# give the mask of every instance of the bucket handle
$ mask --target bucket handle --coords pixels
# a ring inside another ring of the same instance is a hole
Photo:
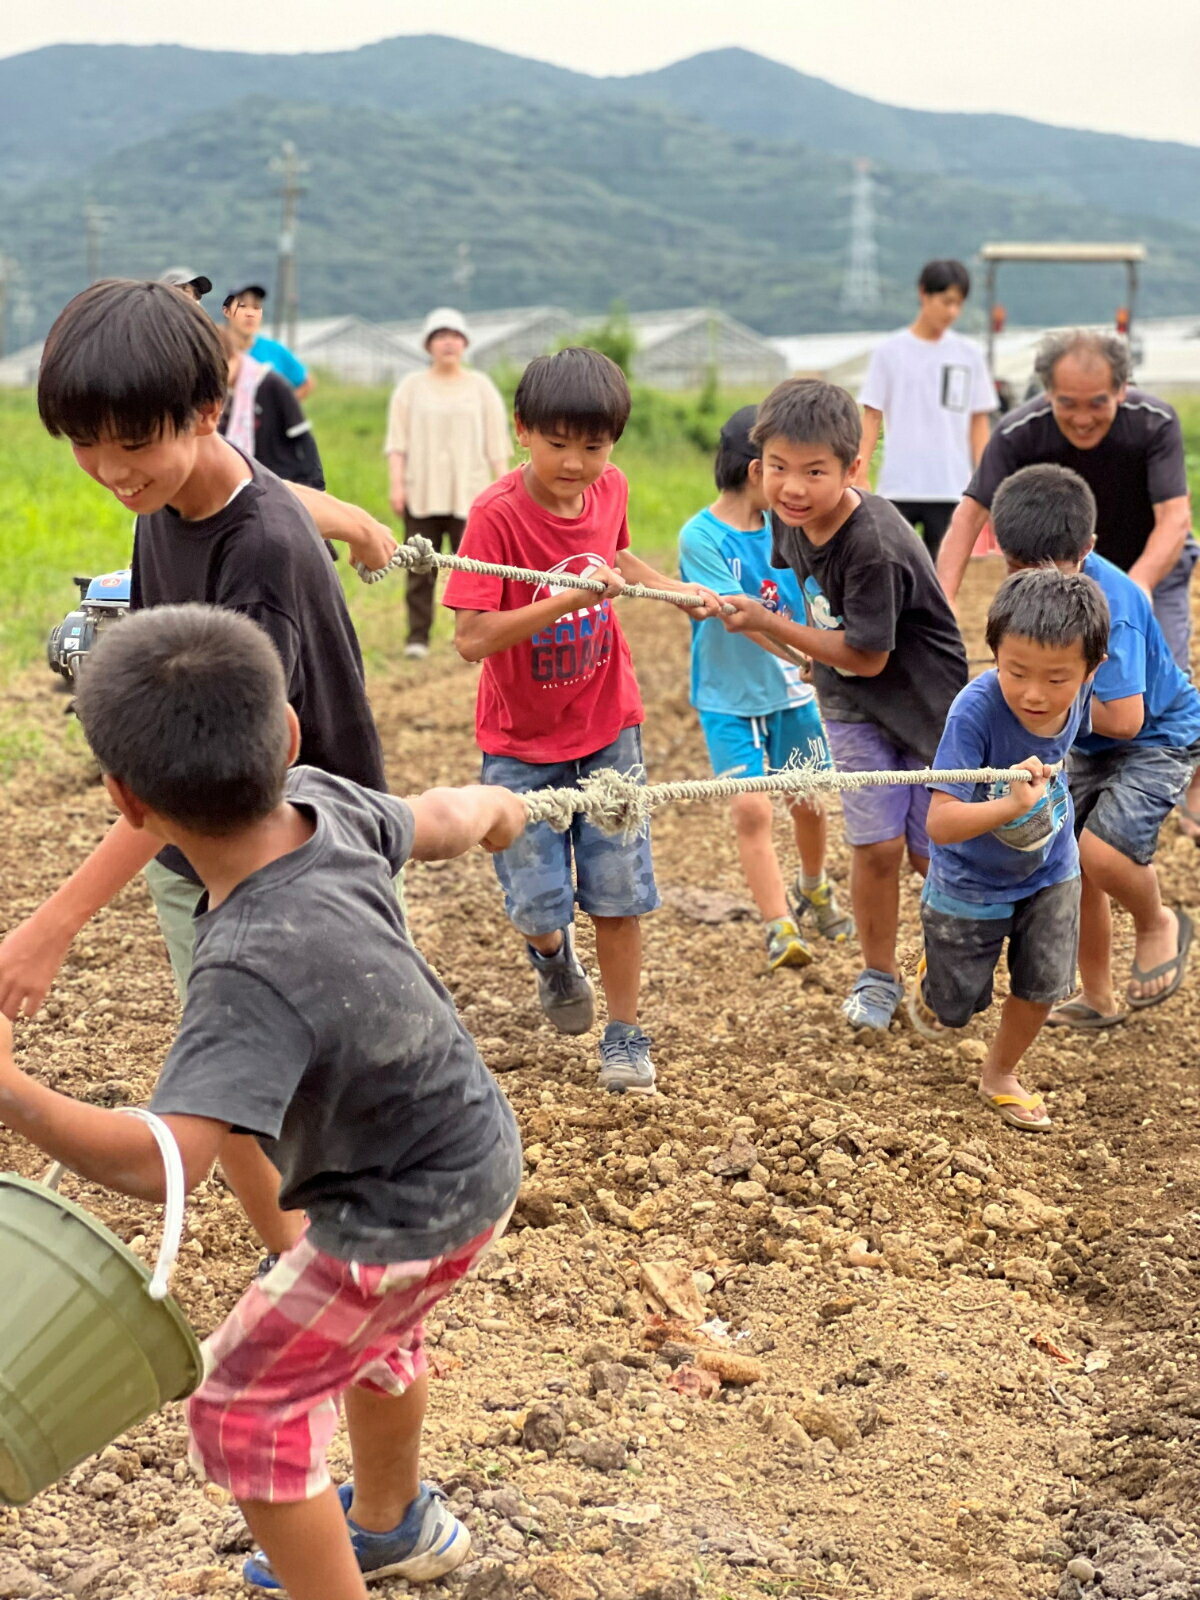
[[[166,1189],[162,1235],[156,1263],[147,1291],[150,1299],[157,1301],[166,1298],[169,1292],[169,1280],[181,1245],[186,1193],[184,1170],[178,1146],[167,1124],[154,1114],[140,1108],[121,1107],[119,1112],[138,1118],[149,1127],[157,1143],[165,1167]],[[54,1163],[41,1181],[49,1188],[56,1190],[65,1169],[61,1163]]]

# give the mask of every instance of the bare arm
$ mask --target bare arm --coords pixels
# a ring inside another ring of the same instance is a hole
[[[378,570],[386,566],[397,549],[397,542],[389,529],[360,507],[340,500],[326,492],[289,481],[287,486],[309,513],[322,537],[343,542],[348,546],[352,560],[371,570]]]
[[[1034,757],[1022,763],[1033,774],[1033,782],[1012,784],[1009,794],[991,800],[976,802],[964,801],[938,789],[932,792],[927,823],[927,832],[932,843],[943,845],[965,842],[991,832],[1023,815],[1044,797],[1052,770]]]
[[[473,785],[460,788],[436,788],[409,800],[416,823],[412,855],[416,860],[446,860],[463,854],[478,844],[492,852],[505,849],[523,832],[528,820],[523,797],[499,786]]]
[[[104,907],[153,857],[162,844],[151,835],[134,829],[120,818],[83,863],[45,902],[0,943],[0,1015],[11,1018],[34,1015],[40,1007],[75,936],[96,911]]]
[[[821,629],[784,619],[748,596],[735,594],[723,597],[725,606],[733,608],[732,614],[721,618],[727,631],[759,633],[774,642],[791,648],[819,662],[859,677],[875,677],[882,671],[890,657],[888,651],[868,652],[858,650],[848,644],[843,631]]]
[[[964,496],[955,511],[943,540],[937,560],[937,572],[947,598],[952,602],[956,599],[972,550],[989,516],[987,508],[969,496]]]
[[[1190,528],[1190,501],[1186,495],[1154,504],[1155,525],[1141,554],[1127,574],[1148,593],[1169,573],[1179,560]]]
[[[528,605],[501,611],[456,610],[455,615],[455,646],[462,659],[477,662],[531,638],[569,613],[595,605],[600,597],[592,591],[564,588]],[[607,581],[606,597],[616,596],[624,586],[624,580],[619,573],[599,564],[587,574]]]
[[[883,420],[883,412],[874,407],[863,405],[862,410],[862,434],[860,450],[860,468],[853,484],[854,488],[870,491],[869,467],[877,444]]]
[[[398,516],[403,516],[406,508],[406,453],[401,451],[390,451],[387,456],[389,477],[389,499],[393,512]]]
[[[76,1100],[51,1089],[19,1070],[13,1062],[11,1026],[0,1020],[0,1123],[25,1137],[51,1158],[83,1177],[117,1191],[154,1202],[165,1199],[165,1180],[162,1159],[150,1128],[140,1120]],[[172,1115],[163,1117],[179,1145],[188,1190],[193,1189],[210,1170],[229,1125],[203,1117]]]
[[[1125,741],[1132,739],[1140,732],[1144,722],[1144,697],[1138,694],[1102,703],[1093,696],[1091,704],[1091,718],[1092,728],[1095,733],[1111,739]]]
[[[980,462],[991,435],[990,412],[976,412],[971,415],[969,441],[972,463],[977,467]]]

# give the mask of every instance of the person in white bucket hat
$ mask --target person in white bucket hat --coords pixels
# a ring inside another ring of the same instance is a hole
[[[440,551],[447,542],[452,552],[457,552],[472,500],[508,468],[512,445],[503,400],[490,378],[462,364],[471,336],[464,315],[452,307],[439,307],[430,312],[423,323],[422,342],[431,360],[427,370],[404,377],[391,397],[385,451],[389,468],[390,500],[394,513],[404,519],[406,539],[423,535]],[[437,575],[410,571],[407,577],[408,636],[404,655],[414,659],[428,654]]]

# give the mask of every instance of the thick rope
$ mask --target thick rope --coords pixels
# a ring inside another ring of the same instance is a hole
[[[579,788],[546,788],[524,795],[529,825],[545,820],[556,832],[568,831],[576,814],[584,816],[604,832],[630,840],[646,830],[652,810],[669,803],[729,798],[744,793],[780,793],[802,798],[818,792],[847,790],[873,786],[923,785],[933,783],[1018,783],[1032,781],[1028,768],[1001,768],[851,772],[834,771],[809,762],[759,777],[680,781],[647,786],[638,776],[605,769],[582,779]]]
[[[558,590],[575,589],[604,594],[607,587],[603,580],[559,572],[555,573],[482,561],[459,555],[441,554],[425,536],[415,535],[399,546],[386,566],[371,571],[358,562],[354,565],[361,579],[368,584],[375,584],[393,571],[433,572],[439,569],[454,570],[550,587]],[[703,597],[629,582],[620,592],[621,597],[642,598],[662,601],[685,609],[705,604]],[[726,614],[732,614],[734,607],[726,607]]]

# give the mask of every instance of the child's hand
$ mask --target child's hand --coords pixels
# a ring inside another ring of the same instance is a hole
[[[496,806],[495,816],[492,824],[480,841],[481,847],[490,853],[497,853],[510,847],[524,831],[528,824],[528,816],[524,797],[506,789],[489,787],[488,794],[494,799]]]
[[[588,567],[580,576],[598,580],[604,582],[606,586],[602,597],[592,590],[583,590],[567,591],[582,596],[583,605],[595,605],[599,598],[615,598],[626,587],[626,580],[620,573],[603,563],[597,562]]]
[[[691,585],[684,591],[690,595],[698,595],[704,604],[688,605],[688,615],[698,621],[721,615],[725,600],[714,592],[701,585]]]
[[[720,618],[726,630],[732,633],[740,633],[748,630],[766,633],[773,614],[769,612],[759,602],[744,594],[731,594],[722,598]]]
[[[1054,769],[1034,756],[1016,765],[1030,771],[1034,780],[1028,783],[1021,782],[1011,785],[1008,797],[1011,806],[1013,819],[1021,816],[1036,806],[1046,796],[1049,781],[1054,775]]]

